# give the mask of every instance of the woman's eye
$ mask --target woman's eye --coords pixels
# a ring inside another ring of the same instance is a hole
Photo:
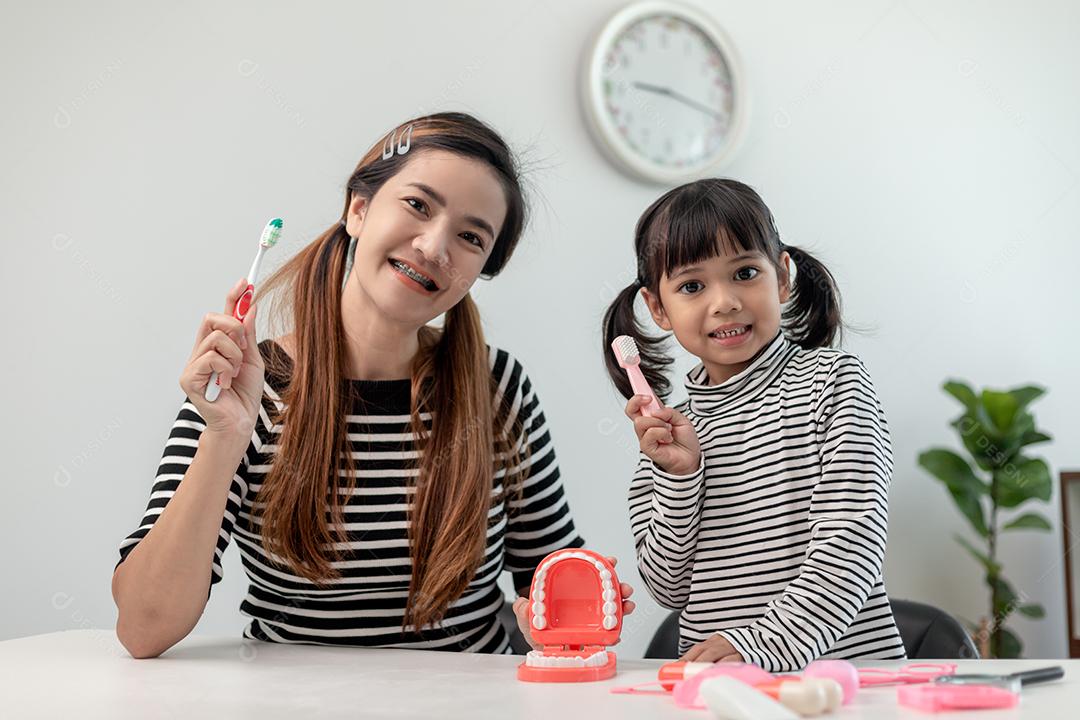
[[[698,281],[690,281],[681,285],[678,291],[687,294],[693,294],[700,291],[703,287],[703,284]]]
[[[426,206],[423,201],[416,198],[406,198],[405,201],[407,203],[414,209],[426,215],[427,211]]]
[[[483,250],[483,242],[481,238],[477,235],[470,232],[465,232],[467,233],[462,233],[461,237],[467,240],[471,244]]]
[[[758,275],[760,271],[757,268],[748,266],[740,269],[736,273],[736,278],[742,280],[748,280],[752,279]]]

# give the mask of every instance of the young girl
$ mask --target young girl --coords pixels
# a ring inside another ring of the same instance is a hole
[[[781,243],[770,212],[754,189],[736,181],[713,179],[690,183],[668,192],[645,211],[636,228],[637,280],[619,294],[603,319],[608,372],[627,401],[626,413],[633,421],[643,455],[629,491],[630,517],[641,576],[659,605],[681,611],[680,651],[688,661],[740,660],[755,663],[770,671],[794,671],[818,657],[899,659],[905,656],[881,575],[886,544],[887,496],[893,464],[887,423],[865,367],[856,356],[830,347],[841,331],[839,294],[829,270],[806,252]],[[649,399],[636,395],[608,348],[617,335],[631,335],[640,349],[643,371],[661,400],[670,393],[661,338],[646,336],[635,320],[633,303],[639,292],[656,323],[702,362],[686,376],[687,401],[649,417],[640,411]]]
[[[506,652],[509,640],[498,617],[505,601],[496,579],[507,569],[525,595],[535,567],[549,551],[582,545],[569,512],[550,435],[533,384],[514,357],[486,345],[469,289],[479,276],[497,276],[511,257],[525,223],[525,203],[514,162],[503,140],[486,125],[465,114],[446,113],[414,119],[396,128],[363,156],[348,181],[342,215],[260,287],[260,294],[282,287],[292,333],[258,344],[252,311],[241,324],[230,313],[245,284],[240,283],[227,295],[224,313],[206,315],[179,383],[187,396],[170,434],[143,521],[122,543],[113,581],[118,638],[135,657],[155,657],[188,634],[203,612],[212,585],[222,579],[221,553],[235,539],[251,585],[240,611],[251,618],[245,637],[276,642]],[[213,371],[220,374],[222,393],[212,404],[203,395]],[[520,598],[515,605],[519,626],[526,626],[527,602]],[[427,324],[445,313],[441,330]]]

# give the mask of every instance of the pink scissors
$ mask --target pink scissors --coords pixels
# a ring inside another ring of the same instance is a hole
[[[887,685],[927,683],[941,676],[953,675],[956,671],[957,665],[949,663],[917,663],[905,665],[897,670],[890,670],[875,668],[863,668],[858,670],[860,687]]]

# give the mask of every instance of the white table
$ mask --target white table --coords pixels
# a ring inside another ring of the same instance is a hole
[[[707,712],[677,708],[670,698],[611,694],[610,687],[652,681],[661,660],[620,660],[620,673],[609,681],[575,684],[536,684],[517,681],[515,671],[522,658],[419,651],[287,646],[220,637],[190,636],[158,659],[132,660],[118,643],[112,630],[77,630],[0,642],[0,718],[109,718],[114,720],[160,718],[252,718],[257,720],[327,718],[535,718],[539,720],[613,720],[627,718],[674,718],[708,720]],[[1080,660],[1025,660],[1021,661],[959,661],[960,671],[1003,673],[1060,663],[1067,669],[1064,681],[1027,687],[1018,710],[952,714],[964,718],[1080,718]],[[863,689],[853,703],[830,717],[849,718],[926,718],[930,716],[897,707],[894,688]],[[896,667],[900,663],[865,663],[877,667]]]

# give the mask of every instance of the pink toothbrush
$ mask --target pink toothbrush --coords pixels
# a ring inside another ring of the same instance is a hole
[[[618,363],[626,372],[635,394],[651,396],[651,401],[641,408],[642,414],[652,418],[662,407],[655,394],[642,373],[640,366],[640,354],[635,341],[631,336],[622,335],[615,338],[611,346]]]

